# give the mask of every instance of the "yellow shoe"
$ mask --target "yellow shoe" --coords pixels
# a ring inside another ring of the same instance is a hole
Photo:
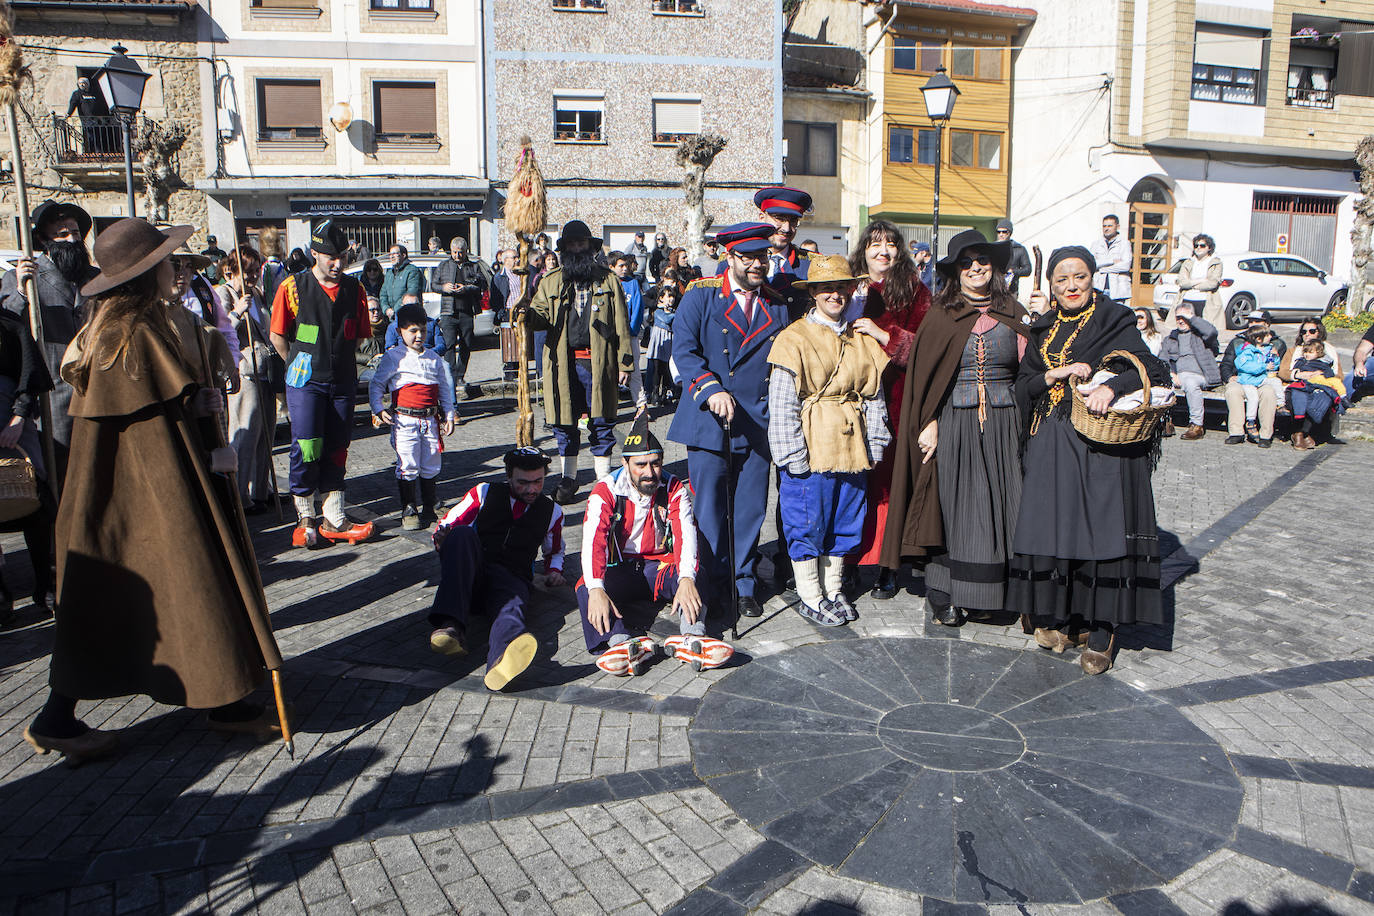
[[[484,678],[485,685],[489,690],[498,691],[504,688],[516,677],[527,669],[535,657],[538,647],[537,639],[531,634],[523,632],[509,644],[498,662],[489,669]]]
[[[454,627],[440,627],[432,631],[430,639],[431,650],[440,654],[461,656],[467,653],[461,637]]]

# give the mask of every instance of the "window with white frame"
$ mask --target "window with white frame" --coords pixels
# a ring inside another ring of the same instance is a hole
[[[657,15],[669,15],[698,16],[704,15],[701,0],[652,0],[652,12]]]
[[[679,97],[654,97],[653,102],[653,134],[655,143],[676,143],[691,136],[699,134],[701,129],[701,102],[699,98]]]
[[[1196,26],[1191,98],[1195,100],[1254,105],[1263,103],[1264,52],[1268,33],[1263,31],[1200,23]]]
[[[554,110],[555,140],[563,142],[601,142],[603,138],[604,94],[561,93],[554,96]]]

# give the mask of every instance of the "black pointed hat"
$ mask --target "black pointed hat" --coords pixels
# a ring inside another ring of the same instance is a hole
[[[648,414],[647,410],[638,414],[635,418],[621,445],[621,453],[623,458],[627,458],[657,453],[662,454],[664,450],[662,445],[650,429]]]

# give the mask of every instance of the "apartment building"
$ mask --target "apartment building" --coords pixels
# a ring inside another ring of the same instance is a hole
[[[1095,238],[1102,215],[1115,212],[1129,229],[1135,253],[1134,300],[1148,303],[1156,281],[1199,231],[1214,236],[1221,252],[1249,250],[1296,254],[1339,276],[1348,271],[1356,179],[1352,154],[1358,139],[1374,130],[1374,11],[1366,0],[1060,0],[1045,7],[1015,59],[1014,130],[1018,139],[1012,158],[1011,210],[1021,237],[1033,237],[1045,247]]]
[[[222,244],[235,233],[251,238],[266,225],[285,229],[289,247],[306,247],[312,221],[332,216],[376,254],[398,242],[418,251],[434,235],[446,246],[455,235],[468,238],[479,255],[492,253],[481,241],[496,212],[487,181],[486,115],[481,4],[475,0],[219,0],[202,23],[201,53],[212,61],[205,76],[206,120],[217,128],[206,137],[207,161],[222,163],[197,183],[207,196],[210,227]]]
[[[514,171],[521,136],[530,136],[546,182],[550,231],[572,218],[584,219],[611,247],[622,247],[640,229],[651,239],[661,229],[675,245],[685,239],[684,197],[675,153],[679,140],[705,131],[723,136],[728,142],[707,173],[706,210],[719,226],[755,216],[752,190],[781,179],[781,13],[777,0],[491,0],[489,17],[491,84],[489,151],[493,184],[502,188]]]

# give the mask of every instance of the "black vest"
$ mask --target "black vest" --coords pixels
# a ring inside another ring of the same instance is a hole
[[[309,380],[345,387],[356,385],[355,351],[360,329],[356,327],[360,292],[359,280],[346,275],[341,275],[335,297],[332,301],[310,269],[293,275],[298,301],[294,338],[291,343],[288,365],[293,364],[300,353],[309,354],[311,365]]]
[[[508,483],[490,483],[486,498],[473,523],[483,549],[484,561],[502,566],[525,581],[532,581],[532,568],[545,538],[555,505],[550,497],[542,495],[517,520],[513,516],[511,502],[512,495]]]

